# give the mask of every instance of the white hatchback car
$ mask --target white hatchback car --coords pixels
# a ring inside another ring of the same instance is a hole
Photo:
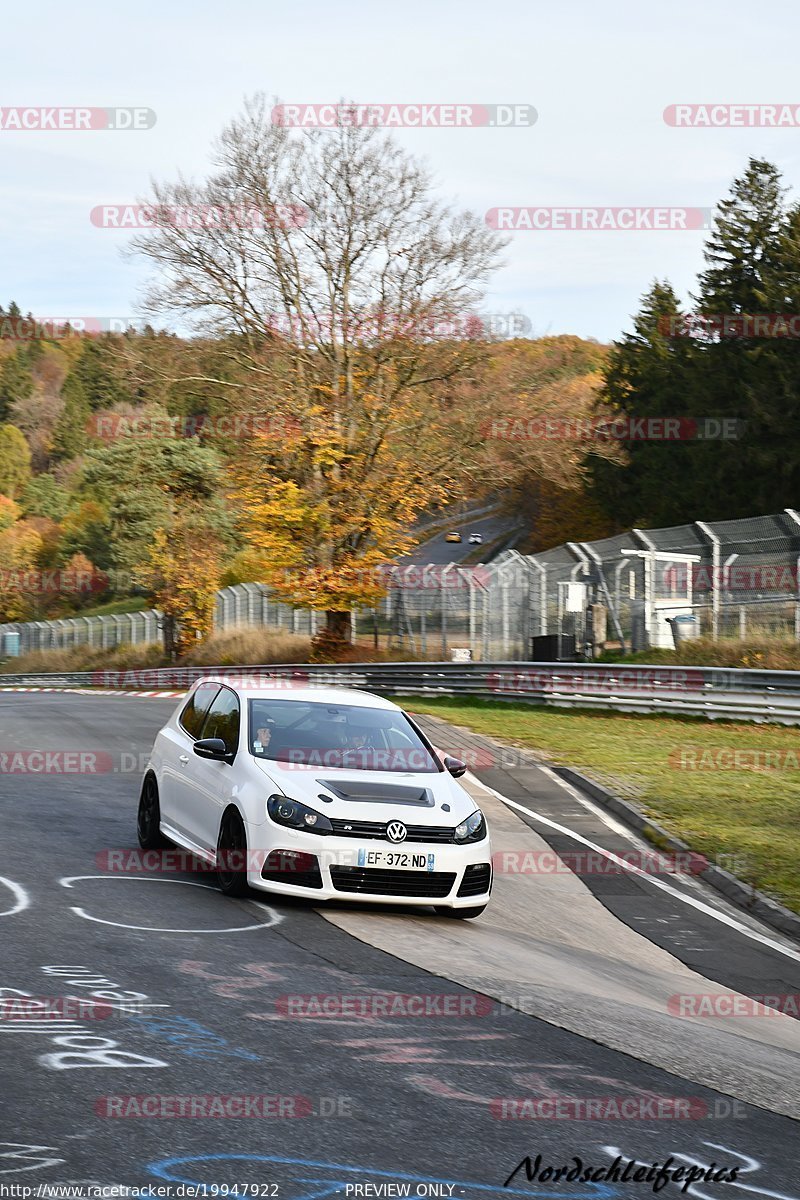
[[[195,685],[157,736],[142,785],[138,816],[139,843],[148,850],[173,842],[215,867],[221,889],[229,895],[245,894],[248,888],[321,900],[334,898],[435,907],[440,914],[461,918],[480,916],[489,900],[492,880],[490,840],[484,815],[457,779],[467,769],[460,760],[440,755],[410,717],[399,706],[372,694],[341,688],[248,688],[206,678]]]

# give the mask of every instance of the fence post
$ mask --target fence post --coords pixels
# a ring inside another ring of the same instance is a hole
[[[524,561],[530,564],[539,571],[540,579],[539,612],[539,634],[543,636],[547,634],[548,630],[547,603],[547,566],[539,561],[535,555],[525,556]],[[530,651],[530,647],[525,647],[526,658]]]
[[[446,600],[448,580],[448,573],[452,571],[454,567],[454,563],[449,563],[444,567],[440,573],[441,628],[442,661],[446,659],[449,646],[447,624],[447,607]]]
[[[481,584],[479,580],[476,581],[477,586],[482,588],[483,599],[482,608],[482,623],[483,627],[482,646],[481,654],[484,661],[488,661],[491,656],[490,647],[491,619],[490,593],[488,584]]]
[[[657,551],[656,545],[642,529],[633,528],[632,533],[646,549],[648,553],[643,562],[644,605],[645,627],[645,640],[649,648],[652,644],[653,634],[657,627],[657,614],[655,602],[655,555]]]
[[[591,559],[597,571],[597,583],[596,587],[604,599],[623,654],[625,653],[625,640],[617,609],[611,597],[604,571],[603,562],[597,552],[589,542],[576,543]]]
[[[429,573],[432,565],[428,564],[422,568],[422,596],[420,630],[420,645],[423,656],[427,656],[427,597],[429,593],[434,591],[433,586],[429,584],[431,578]]]
[[[509,591],[508,580],[508,576],[502,564],[499,569],[500,578],[501,606],[501,629],[502,651],[504,657],[508,657],[510,637],[508,591]]]
[[[476,616],[475,593],[472,579],[467,574],[466,578],[468,590],[468,633],[470,650],[473,657],[475,656],[476,644]],[[462,568],[458,568],[460,574],[463,570]]]
[[[719,593],[720,571],[720,540],[705,522],[695,521],[695,525],[711,544],[712,548],[712,640],[718,640],[719,630]]]

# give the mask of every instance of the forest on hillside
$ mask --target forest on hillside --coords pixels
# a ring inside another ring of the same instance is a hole
[[[368,301],[349,312],[349,328],[316,319],[313,328],[291,299],[281,314],[262,305],[224,327],[217,322],[188,337],[160,331],[156,323],[122,333],[94,333],[40,323],[12,302],[0,314],[0,620],[52,617],[126,600],[159,604],[194,637],[208,629],[215,590],[226,583],[268,581],[285,600],[336,612],[380,594],[380,567],[413,545],[413,522],[449,503],[496,494],[527,523],[526,550],[607,535],[632,525],[653,526],[772,512],[797,502],[800,403],[800,215],[773,164],[752,160],[718,208],[694,298],[683,305],[666,280],[652,282],[629,331],[610,347],[569,335],[499,340],[488,335],[452,282],[446,308],[420,304],[399,323]],[[459,258],[478,278],[495,250],[477,229],[460,230]],[[144,251],[175,264],[188,252],[184,232],[165,227]],[[626,436],[624,421],[679,421],[677,436]],[[175,312],[202,305],[193,292],[175,297]],[[340,167],[352,170],[354,146],[343,146]]]

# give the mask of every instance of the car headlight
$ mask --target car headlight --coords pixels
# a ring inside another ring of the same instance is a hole
[[[484,816],[481,810],[475,810],[468,818],[457,826],[454,833],[455,841],[460,844],[480,841],[486,836],[486,825]]]
[[[270,818],[276,823],[286,827],[311,833],[325,835],[333,832],[332,824],[328,818],[303,804],[286,796],[272,795],[267,802],[267,812]]]

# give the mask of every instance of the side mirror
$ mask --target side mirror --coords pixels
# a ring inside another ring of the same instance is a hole
[[[467,769],[466,763],[452,756],[446,755],[443,759],[443,764],[448,772],[456,779],[464,775]]]
[[[206,738],[195,742],[193,748],[195,754],[202,758],[207,759],[221,761],[228,761],[231,757],[227,749],[225,742],[220,738]]]

